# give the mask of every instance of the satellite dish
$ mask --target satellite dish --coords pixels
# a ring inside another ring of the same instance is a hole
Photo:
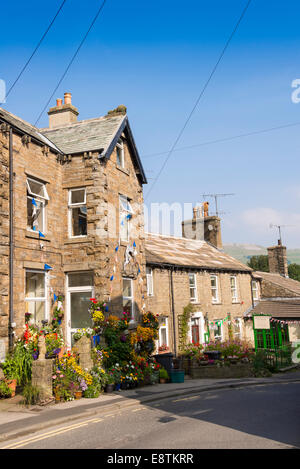
[[[208,226],[208,230],[211,231],[213,230],[213,225],[209,224]]]

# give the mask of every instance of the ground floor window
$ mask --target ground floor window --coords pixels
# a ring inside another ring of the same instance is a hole
[[[240,318],[235,318],[233,322],[233,330],[234,338],[237,339],[241,339],[242,337],[242,319]]]
[[[159,342],[158,340],[159,351],[163,351],[164,348],[165,350],[169,347],[168,330],[168,318],[166,317],[160,317],[159,320]]]
[[[128,313],[131,320],[133,321],[134,319],[134,304],[133,287],[133,283],[132,279],[127,278],[123,278],[123,311]]]
[[[214,320],[213,331],[214,340],[217,341],[221,341],[222,339],[222,321],[220,320]]]
[[[26,312],[31,314],[30,322],[37,325],[42,326],[42,321],[47,319],[47,313],[46,302],[47,298],[46,290],[46,273],[42,271],[34,270],[26,270],[25,275],[25,312]]]

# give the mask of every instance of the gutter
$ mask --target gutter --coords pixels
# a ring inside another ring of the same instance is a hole
[[[14,291],[13,287],[14,269],[13,271],[14,265],[13,263],[14,259],[14,225],[13,220],[14,198],[13,181],[14,177],[13,172],[13,131],[10,125],[9,134],[9,322],[8,326],[9,342],[9,350],[11,351],[13,347],[13,330],[12,323],[14,322],[13,299]]]

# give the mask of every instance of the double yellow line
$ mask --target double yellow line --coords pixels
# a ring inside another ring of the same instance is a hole
[[[53,437],[72,430],[86,426],[91,423],[96,423],[101,421],[104,420],[100,418],[98,419],[92,419],[79,423],[71,425],[70,426],[55,430],[20,441],[18,443],[14,443],[1,448],[2,449],[16,449],[26,445],[40,441],[49,438]]]

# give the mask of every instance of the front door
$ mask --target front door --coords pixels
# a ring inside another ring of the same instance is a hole
[[[67,285],[67,342],[69,349],[73,344],[73,334],[79,329],[92,327],[92,320],[89,311],[89,306],[91,305],[90,298],[94,297],[93,278],[91,272],[84,272],[82,273],[76,273],[68,274]]]

